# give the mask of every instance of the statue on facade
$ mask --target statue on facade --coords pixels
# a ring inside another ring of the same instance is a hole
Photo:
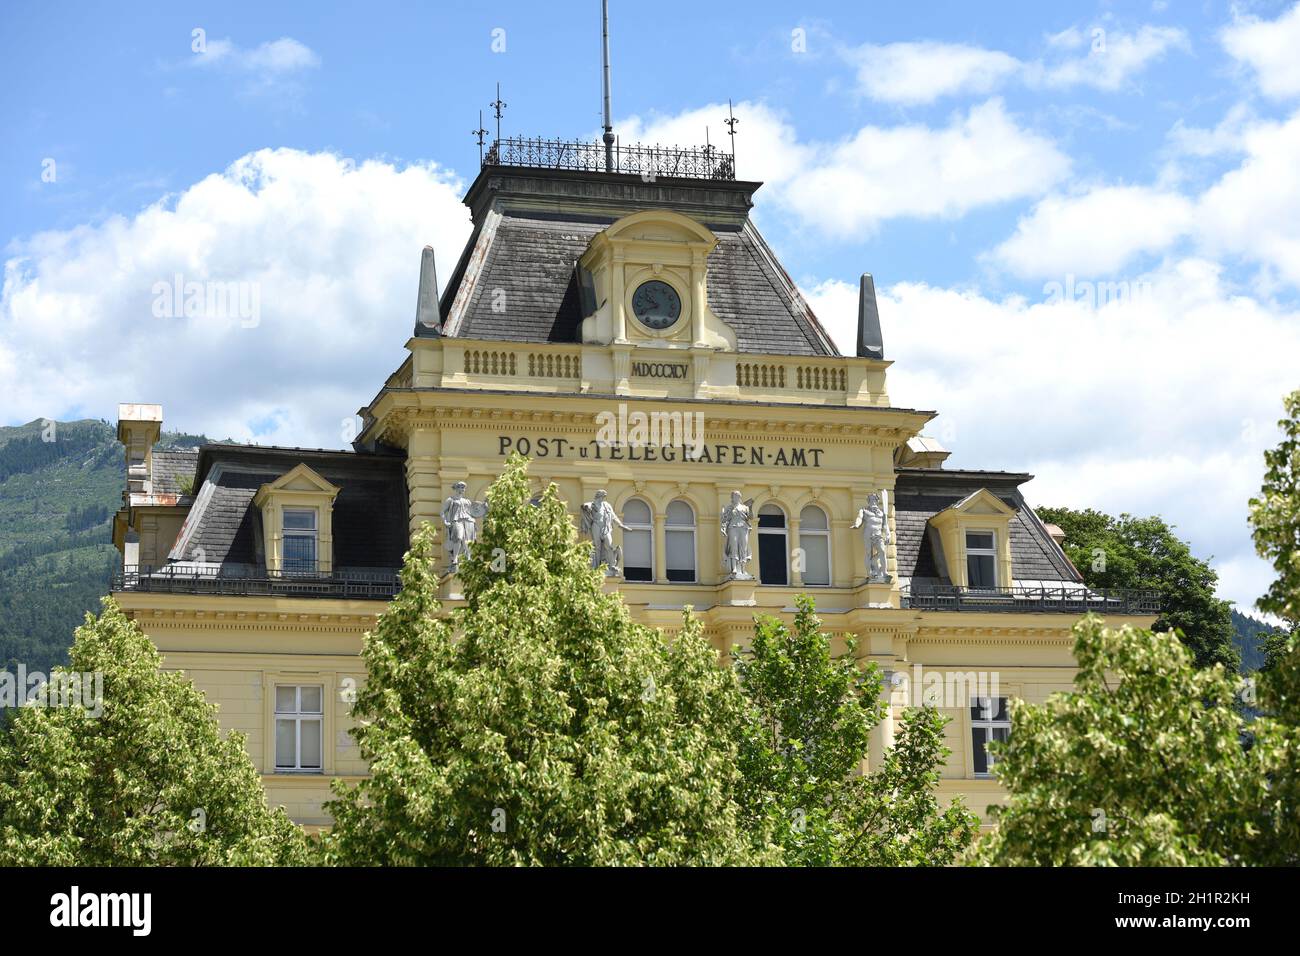
[[[872,492],[867,499],[867,505],[859,510],[853,526],[854,529],[862,527],[868,579],[871,583],[888,583],[886,546],[891,542],[891,536],[887,514],[883,506],[881,494]]]
[[[720,531],[725,540],[724,549],[724,567],[730,579],[739,580],[753,580],[752,575],[746,570],[751,557],[749,537],[753,514],[754,499],[749,499],[742,502],[740,492],[732,491],[730,503],[723,510],[720,521]]]
[[[590,537],[593,545],[591,564],[593,569],[605,564],[607,577],[618,577],[621,573],[621,548],[614,545],[612,534],[614,524],[626,530],[626,527],[607,500],[607,491],[598,490],[592,502],[582,504],[581,532]]]
[[[470,545],[477,538],[477,521],[488,513],[487,502],[475,502],[465,496],[466,482],[460,481],[453,484],[453,495],[443,501],[441,516],[446,532],[445,548],[449,554],[449,573],[458,573],[460,560],[468,553]]]

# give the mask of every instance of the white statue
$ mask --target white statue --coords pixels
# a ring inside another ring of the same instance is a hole
[[[730,579],[741,580],[753,580],[752,575],[746,570],[751,557],[749,536],[753,513],[754,498],[742,502],[740,492],[732,491],[730,503],[723,510],[720,522],[720,531],[725,540],[724,551],[724,567]]]
[[[607,491],[598,490],[592,502],[582,504],[581,533],[590,536],[593,545],[591,565],[593,569],[605,564],[607,577],[618,577],[621,573],[621,548],[614,545],[612,533],[615,524],[626,531],[626,527],[607,500]]]
[[[460,560],[468,553],[470,545],[477,538],[477,520],[487,514],[488,506],[485,502],[475,502],[465,496],[466,482],[460,481],[453,484],[453,495],[444,500],[441,511],[441,517],[446,530],[445,547],[450,556],[449,571],[455,574],[459,569]]]
[[[862,527],[868,580],[873,583],[883,583],[888,582],[886,546],[891,542],[891,536],[887,514],[883,506],[881,495],[877,493],[868,494],[866,507],[859,509],[853,528]]]

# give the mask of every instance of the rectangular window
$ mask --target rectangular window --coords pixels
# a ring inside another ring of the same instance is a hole
[[[319,685],[277,685],[275,689],[275,770],[289,772],[322,772],[323,719],[323,687]]]
[[[987,749],[988,742],[1008,740],[1010,732],[1010,723],[1006,698],[973,697],[971,701],[970,712],[974,771],[976,776],[991,776],[993,760]]]
[[[623,544],[624,578],[628,581],[649,582],[653,580],[652,537],[652,530],[630,527],[623,533]]]
[[[696,581],[694,529],[676,529],[668,528],[665,533],[665,546],[667,554],[667,566],[666,571],[668,580],[674,582],[692,582]]]
[[[829,586],[830,579],[829,534],[820,532],[806,532],[800,534],[800,542],[803,549],[806,565],[802,573],[802,580],[805,585],[814,586]]]
[[[315,509],[287,509],[283,510],[283,547],[284,553],[283,568],[286,573],[297,574],[314,574],[317,569],[317,514]]]
[[[995,534],[990,531],[967,531],[965,536],[967,560],[967,583],[969,588],[992,589],[997,588]]]

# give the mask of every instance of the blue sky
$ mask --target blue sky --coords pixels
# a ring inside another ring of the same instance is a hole
[[[127,10],[101,4],[8,4],[0,47],[5,77],[0,103],[7,146],[0,160],[0,234],[9,239],[134,211],[265,145],[403,161],[432,160],[472,179],[478,156],[472,130],[502,83],[506,133],[574,137],[588,135],[600,125],[599,44],[595,3],[571,3],[569,16],[538,4],[233,4],[134,4]],[[613,2],[615,116],[674,116],[707,102],[758,101],[787,116],[806,141],[833,142],[864,126],[919,122],[940,126],[970,98],[947,95],[929,103],[884,103],[862,92],[850,54],[866,45],[931,40],[1001,51],[1028,63],[1053,56],[1048,37],[1073,29],[1118,34],[1153,25],[1182,30],[1188,37],[1116,90],[1007,83],[997,90],[1009,109],[1069,152],[1075,178],[1098,176],[1144,182],[1157,176],[1168,130],[1177,123],[1211,128],[1246,90],[1214,36],[1232,16],[1225,4],[1178,4],[1157,12],[1150,3],[938,3],[898,4],[754,2],[738,17],[729,5],[668,2]],[[958,218],[898,222],[868,238],[773,234],[796,273],[845,275],[868,269],[885,278],[957,283],[984,278],[977,255],[1009,233],[1024,203],[998,203]],[[196,27],[245,51],[288,36],[312,52],[316,64],[278,74],[224,66],[197,69],[191,34]],[[742,110],[737,149],[741,176],[755,173]],[[59,189],[40,188],[44,159],[58,163]],[[806,30],[806,53],[791,50],[796,28]],[[493,29],[505,30],[505,52],[492,52]],[[708,124],[714,142],[723,138],[721,115]]]
[[[1285,392],[1300,384],[1300,10],[1292,3],[840,3],[613,3],[614,125],[625,140],[723,143],[726,100],[737,103],[739,175],[764,180],[754,217],[836,338],[848,345],[858,273],[876,275],[894,402],[942,412],[933,429],[959,466],[1032,470],[1031,501],[1166,515],[1223,574],[1223,594],[1248,605],[1267,583],[1269,569],[1253,556],[1244,518]],[[225,437],[300,445],[342,445],[347,418],[400,362],[412,315],[420,247],[434,244],[445,275],[468,232],[460,197],[479,165],[472,131],[501,83],[504,134],[593,137],[600,126],[598,4],[223,4],[7,4],[0,14],[0,226],[6,275],[0,298],[0,423],[114,414],[116,401],[161,401],[170,426]],[[205,323],[156,314],[154,287],[173,278],[250,281],[259,293],[257,322]]]

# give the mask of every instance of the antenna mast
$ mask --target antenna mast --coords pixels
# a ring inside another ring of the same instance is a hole
[[[602,0],[602,36],[603,58],[603,103],[604,129],[603,140],[605,147],[605,172],[613,172],[613,146],[615,139],[613,132],[611,115],[610,72],[608,0]]]

